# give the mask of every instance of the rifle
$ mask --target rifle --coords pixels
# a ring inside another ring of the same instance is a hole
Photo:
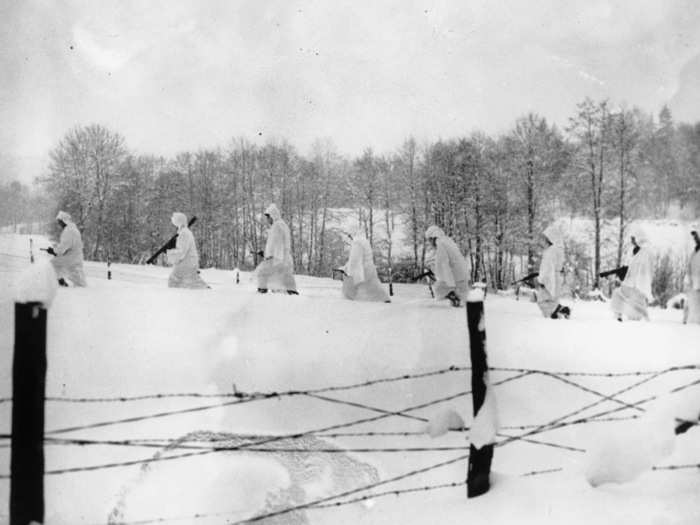
[[[617,275],[620,280],[623,281],[627,274],[628,270],[628,266],[623,266],[618,268],[602,272],[598,275],[603,278],[613,275]]]
[[[264,252],[263,250],[250,250],[250,254],[253,256],[254,262],[254,264],[257,268],[258,262],[261,258],[263,260],[265,259]]]
[[[337,279],[339,280],[343,280],[343,276],[347,275],[347,273],[341,268],[333,268],[332,271],[332,279],[335,280],[336,280],[336,274],[339,273],[341,274],[341,279]]]
[[[539,272],[532,272],[524,277],[511,283],[511,287],[512,286],[516,285],[520,283],[528,284],[527,282],[538,277],[539,276]]]
[[[428,269],[421,274],[416,277],[413,278],[413,281],[416,282],[426,277],[427,277],[435,282],[436,278],[432,270]]]
[[[175,234],[158,250],[146,261],[146,264],[154,264],[158,256],[166,252],[167,250],[175,248],[178,235],[179,234]],[[197,219],[195,215],[188,221],[188,227],[192,225]]]
[[[413,282],[416,282],[424,278],[428,278],[427,284],[432,298],[435,298],[434,291],[432,286],[432,282],[437,280],[432,270],[428,269],[418,276],[413,278]]]

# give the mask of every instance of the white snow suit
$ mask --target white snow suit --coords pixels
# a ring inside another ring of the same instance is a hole
[[[684,316],[684,323],[700,324],[700,249],[695,249],[691,255],[685,279],[686,291],[686,302]]]
[[[454,292],[462,301],[466,300],[468,289],[467,263],[458,246],[451,238],[446,235],[442,229],[436,226],[430,226],[426,232],[426,238],[436,238],[436,245],[435,258],[433,270],[436,280],[434,289],[435,291],[436,299],[444,299],[450,292]]]
[[[273,222],[268,231],[268,235],[264,252],[264,260],[258,265],[256,272],[259,289],[277,288],[289,291],[297,291],[296,284],[293,272],[293,261],[291,251],[291,234],[288,226],[281,218],[281,213],[275,205],[271,204],[264,212],[272,218]]]
[[[348,261],[343,268],[345,275],[343,281],[343,294],[345,298],[352,300],[390,302],[388,294],[379,280],[374,262],[372,249],[368,240],[360,234],[354,234]]]
[[[64,215],[62,219],[66,225],[61,232],[59,243],[53,248],[56,255],[51,261],[58,277],[63,278],[71,282],[75,287],[83,287],[87,286],[83,266],[83,247],[82,238],[77,226]]]
[[[204,289],[209,287],[202,279],[198,273],[199,265],[199,258],[194,237],[191,231],[187,226],[187,220],[183,213],[174,213],[172,220],[173,224],[178,227],[178,234],[175,248],[167,251],[167,259],[173,265],[173,269],[169,277],[168,286],[174,288]]]
[[[552,244],[543,251],[537,280],[542,285],[537,291],[537,301],[543,315],[547,318],[551,317],[559,305],[563,284],[563,275],[562,275],[565,259],[562,240],[558,231],[554,226],[550,226],[542,233]]]
[[[646,238],[642,232],[637,232],[635,238],[640,248],[637,253],[632,256],[629,262],[627,273],[620,287],[614,291],[611,300],[611,307],[615,315],[619,318],[624,316],[631,320],[648,319],[647,306],[649,301],[653,299],[651,286],[653,277],[653,264],[651,251],[644,245]]]

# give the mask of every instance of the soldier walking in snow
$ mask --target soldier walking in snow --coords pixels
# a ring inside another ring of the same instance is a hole
[[[341,269],[344,275],[342,292],[344,297],[351,300],[368,301],[382,301],[387,303],[391,302],[388,294],[379,280],[373,258],[373,253],[370,243],[361,231],[359,229],[347,234],[351,241],[349,259],[345,266]]]
[[[692,226],[691,233],[695,243],[693,251],[690,258],[685,278],[686,292],[686,298],[684,312],[684,324],[690,323],[693,324],[700,324],[700,231],[700,226],[696,224]]]
[[[56,219],[62,230],[60,237],[59,243],[53,247],[48,248],[47,252],[52,255],[55,255],[51,262],[62,286],[68,286],[66,279],[72,283],[75,287],[86,287],[86,281],[83,266],[83,247],[82,238],[79,230],[72,220],[71,216],[66,211],[59,211]]]
[[[436,225],[432,225],[426,231],[425,236],[435,250],[435,261],[433,271],[436,279],[435,292],[436,299],[449,299],[453,307],[459,307],[466,298],[468,290],[467,275],[467,263],[455,242],[445,234],[443,230]]]
[[[569,308],[560,304],[563,287],[563,275],[565,259],[561,234],[553,224],[543,231],[543,239],[547,246],[543,251],[537,280],[540,286],[536,289],[537,303],[544,317],[554,319],[569,318],[570,312]]]
[[[633,247],[633,255],[628,265],[626,273],[620,287],[613,292],[611,302],[611,307],[618,321],[622,321],[624,317],[632,320],[649,319],[647,310],[648,302],[653,298],[651,288],[653,276],[653,266],[651,250],[645,246],[647,239],[645,234],[641,228],[637,228],[631,236],[631,240]]]
[[[264,259],[258,266],[256,270],[259,293],[266,293],[269,287],[280,287],[285,290],[291,295],[298,295],[296,284],[293,272],[293,261],[291,253],[291,236],[289,228],[282,218],[279,210],[274,203],[269,205],[264,214],[270,226],[265,248],[263,253]]]
[[[178,233],[175,248],[167,251],[167,259],[174,266],[168,281],[168,286],[172,288],[179,288],[202,289],[210,287],[200,278],[199,271],[199,258],[193,234],[187,225],[187,218],[184,213],[174,212],[171,218],[172,224],[178,228]]]

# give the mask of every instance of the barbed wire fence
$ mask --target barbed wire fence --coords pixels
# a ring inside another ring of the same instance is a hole
[[[196,392],[162,392],[131,396],[93,397],[47,396],[46,402],[69,404],[91,404],[134,403],[142,401],[172,399],[218,399],[217,403],[157,412],[53,429],[45,433],[44,442],[45,446],[97,446],[157,449],[163,453],[147,458],[46,470],[45,475],[60,475],[141,465],[219,453],[241,452],[259,454],[302,453],[309,454],[448,453],[456,451],[459,455],[377,481],[315,499],[304,503],[254,515],[238,521],[226,521],[233,525],[257,522],[298,511],[336,508],[391,496],[402,496],[464,487],[467,480],[461,480],[376,491],[391,484],[413,479],[425,474],[469,459],[469,446],[348,446],[304,448],[294,443],[311,436],[333,439],[347,437],[410,437],[425,436],[427,432],[413,431],[377,431],[337,432],[362,425],[373,424],[388,418],[399,418],[428,424],[429,419],[413,413],[468,396],[472,393],[467,390],[393,410],[327,395],[395,383],[437,378],[441,376],[469,372],[471,367],[453,365],[437,370],[379,378],[343,385],[330,385],[314,389],[258,392],[234,392],[216,394]],[[122,425],[235,406],[241,404],[293,397],[303,397],[364,410],[375,415],[292,433],[263,436],[243,436],[243,443],[230,444],[231,435],[212,437],[209,441],[153,438],[94,439],[83,437],[64,438],[63,434]],[[679,372],[700,370],[700,365],[691,364],[656,370],[620,372],[555,371],[540,369],[504,367],[490,367],[489,372],[509,374],[506,378],[491,383],[493,387],[535,376],[551,379],[576,390],[595,396],[595,400],[543,423],[502,426],[493,446],[502,447],[519,441],[584,454],[585,449],[540,439],[542,434],[570,426],[636,420],[645,412],[645,406],[664,395],[676,393],[700,384],[700,379],[694,379],[663,392],[632,401],[619,398],[661,377]],[[241,513],[231,511],[118,522],[124,525],[140,525],[195,520],[214,517],[230,518]],[[585,385],[574,379],[586,377],[614,379],[635,378],[634,382],[609,394]],[[674,465],[656,465],[651,471],[681,471],[700,468],[700,462]],[[552,474],[563,471],[562,467],[548,467],[521,473],[523,477]],[[0,434],[0,448],[8,448],[11,434]],[[616,405],[585,416],[581,415],[607,403]],[[449,432],[467,434],[471,428],[464,426],[459,428],[451,428]],[[0,253],[11,259],[28,259],[17,255]],[[0,398],[0,404],[13,402],[11,397]],[[0,479],[8,479],[10,474],[0,473]],[[622,412],[632,412],[632,415],[618,415]]]
[[[393,495],[400,496],[465,486],[464,480],[377,492],[371,491],[385,485],[418,476],[441,467],[468,459],[468,446],[427,446],[301,448],[290,445],[296,440],[309,436],[336,438],[346,437],[425,436],[425,432],[411,431],[391,431],[332,432],[393,417],[403,418],[427,423],[428,419],[410,413],[470,395],[469,391],[460,392],[396,410],[387,410],[367,404],[321,395],[325,393],[357,390],[380,384],[389,384],[469,371],[470,367],[450,366],[438,370],[373,379],[356,383],[301,390],[207,394],[192,392],[159,393],[136,396],[94,397],[47,396],[47,402],[68,404],[75,403],[87,404],[132,403],[140,401],[179,398],[218,398],[223,400],[218,403],[116,419],[46,431],[46,446],[103,446],[145,448],[184,452],[134,460],[48,470],[45,475],[60,475],[168,461],[214,453],[246,452],[259,454],[272,453],[305,453],[309,454],[463,452],[459,456],[354,489],[232,523],[250,523],[297,511],[334,508]],[[229,446],[230,436],[212,437],[208,443],[183,442],[179,439],[114,439],[62,438],[59,434],[167,417],[247,403],[298,396],[364,409],[377,415],[299,432],[261,437],[251,436],[243,443]],[[489,371],[512,374],[492,384],[497,386],[537,375],[550,378],[570,387],[595,396],[596,400],[542,424],[502,426],[495,446],[500,447],[519,441],[581,453],[584,449],[534,438],[547,432],[568,426],[639,419],[645,405],[666,394],[675,393],[700,384],[700,379],[694,379],[664,392],[632,401],[623,401],[619,397],[663,376],[682,371],[699,371],[700,365],[685,365],[656,370],[608,373],[565,371],[555,372],[539,369],[491,367]],[[635,378],[634,383],[607,394],[573,381],[570,377]],[[124,522],[129,525],[183,521],[236,514],[232,512],[213,514],[201,513],[188,516]],[[700,464],[654,466],[654,471],[677,471],[700,468]],[[521,474],[526,477],[561,472],[562,468],[545,468]],[[605,403],[617,405],[581,418],[576,416]],[[468,433],[469,426],[450,430],[459,433]],[[617,416],[621,411],[632,411],[633,415]],[[0,403],[12,403],[12,398],[1,398]],[[0,440],[9,440],[10,434],[0,434]],[[508,430],[522,432],[516,435],[504,434]],[[9,478],[9,474],[1,473],[0,479]],[[9,443],[0,443],[0,447],[8,447]]]

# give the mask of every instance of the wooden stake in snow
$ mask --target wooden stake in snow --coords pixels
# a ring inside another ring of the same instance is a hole
[[[33,246],[33,240],[30,236],[29,242],[30,248],[30,263],[34,264]]]
[[[482,290],[476,289],[470,291],[467,300],[467,322],[470,342],[471,374],[471,384],[474,420],[476,421],[480,410],[484,405],[487,393],[487,372],[488,368],[485,342],[486,336],[484,318],[484,295]],[[470,436],[471,441],[467,478],[467,494],[468,498],[476,497],[487,492],[490,487],[490,472],[493,455],[493,443],[475,443],[474,437]],[[472,434],[473,432],[476,425],[472,425]],[[481,437],[478,441],[482,441]]]
[[[110,280],[111,280],[112,275],[111,270],[111,261],[109,257],[107,259],[107,279]]]
[[[25,525],[33,521],[43,524],[44,514],[44,497],[43,492],[44,458],[43,446],[44,434],[44,411],[46,372],[47,367],[46,344],[47,309],[56,293],[57,277],[50,263],[43,261],[29,267],[19,278],[15,307],[15,339],[13,369],[13,392],[11,448],[10,525]]]

